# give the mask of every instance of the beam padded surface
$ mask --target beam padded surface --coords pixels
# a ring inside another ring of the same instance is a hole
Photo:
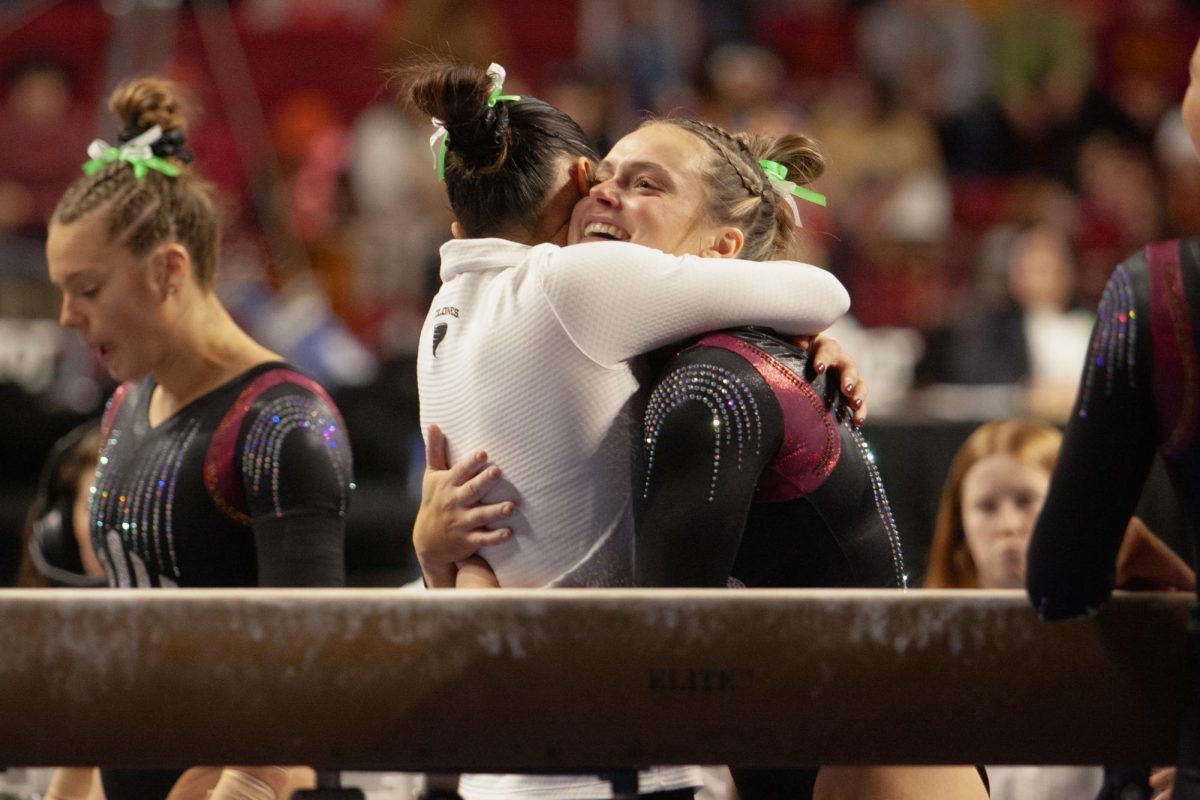
[[[366,590],[0,590],[0,765],[95,764],[134,766],[247,763],[302,763],[331,768],[485,770],[617,768],[651,764],[700,763],[771,766],[835,763],[1170,763],[1174,757],[1188,596],[1180,594],[1120,595],[1095,619],[1040,623],[1019,592],[949,591],[512,590],[485,592]]]

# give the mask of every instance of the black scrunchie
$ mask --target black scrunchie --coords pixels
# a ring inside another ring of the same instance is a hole
[[[502,144],[508,131],[510,124],[508,106],[508,102],[502,102],[493,107],[488,109],[490,116],[490,126],[492,129],[492,138],[494,143],[498,146]]]
[[[161,158],[172,157],[184,163],[190,163],[194,157],[193,152],[184,146],[186,138],[182,129],[174,128],[164,131],[158,140],[151,145],[151,152]],[[149,129],[133,125],[128,125],[118,134],[118,144],[124,144],[136,138]]]
[[[457,150],[465,160],[474,165],[491,163],[502,148],[510,126],[509,114],[507,104],[502,102],[493,107],[486,108],[481,115],[470,122],[461,125],[447,126],[448,132],[447,147]]]

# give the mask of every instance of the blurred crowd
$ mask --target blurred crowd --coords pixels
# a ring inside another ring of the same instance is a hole
[[[394,541],[415,509],[422,469],[414,364],[418,334],[437,284],[438,248],[449,236],[451,217],[430,150],[431,121],[395,104],[387,68],[435,52],[508,67],[507,92],[536,94],[576,118],[602,152],[648,114],[694,116],[734,129],[774,134],[799,130],[817,141],[827,167],[813,187],[829,197],[828,208],[804,205],[798,258],[832,270],[851,292],[852,313],[832,329],[871,387],[872,419],[977,421],[1022,416],[1062,423],[1071,411],[1099,297],[1114,266],[1148,242],[1200,231],[1200,163],[1179,117],[1190,54],[1200,34],[1200,0],[557,0],[236,0],[230,4],[165,0],[64,0],[36,5],[36,20],[0,16],[0,425],[26,425],[4,392],[14,387],[44,414],[95,415],[112,387],[88,351],[57,323],[59,296],[45,274],[45,221],[96,137],[115,140],[98,106],[131,50],[150,51],[144,14],[154,15],[164,63],[148,65],[190,86],[203,112],[187,143],[219,192],[226,228],[218,292],[250,335],[330,387],[352,431],[359,486],[347,565],[382,585],[413,573]],[[985,459],[1027,479],[1041,503],[1060,440],[1051,427],[1003,423],[975,437],[952,471],[934,545],[931,586],[1010,588],[1024,584],[1024,548],[1037,513],[974,521],[951,504],[982,486],[968,471]],[[944,473],[935,459],[911,458],[924,480],[940,485]],[[887,476],[897,495],[919,505],[920,490]],[[1094,768],[1082,776],[1090,794],[1106,776]],[[931,526],[913,525],[921,546]]]
[[[228,225],[222,294],[252,334],[332,386],[363,387],[404,374],[436,279],[437,248],[448,235],[450,216],[427,149],[430,124],[392,102],[386,66],[433,51],[506,64],[512,91],[535,93],[574,116],[603,149],[648,113],[696,115],[738,130],[800,130],[817,139],[828,165],[816,188],[830,197],[828,209],[806,208],[802,258],[835,271],[852,293],[852,316],[833,332],[862,363],[879,417],[987,418],[1024,412],[1059,421],[1068,413],[1096,303],[1111,267],[1148,241],[1200,229],[1200,166],[1178,117],[1189,54],[1200,30],[1200,3],[1168,0],[572,0],[547,13],[533,0],[422,0],[359,2],[241,0],[228,12],[245,52],[246,73],[240,76],[200,32],[220,4],[184,6],[165,70],[191,86],[206,114],[188,139],[204,169],[220,186]],[[104,58],[111,66],[118,36],[90,60],[63,35],[42,37],[19,25],[0,40],[0,379],[17,383],[52,406],[83,412],[96,407],[106,391],[89,362],[54,326],[57,298],[46,279],[40,241],[52,203],[77,171],[96,128]],[[43,14],[92,15],[95,32],[113,31],[139,2],[60,3]],[[251,109],[228,86],[241,76],[253,83],[262,106]],[[274,40],[270,61],[254,56]],[[305,69],[278,62],[288,53]]]

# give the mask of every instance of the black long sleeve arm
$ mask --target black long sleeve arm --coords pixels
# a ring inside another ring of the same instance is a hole
[[[1093,612],[1110,596],[1115,580],[1115,559],[1127,525],[1137,503],[1156,449],[1158,436],[1152,379],[1152,353],[1148,268],[1145,255],[1138,255],[1118,267],[1111,276],[1100,304],[1077,399],[1068,426],[1046,501],[1030,543],[1027,574],[1028,593],[1041,616],[1053,619]]]
[[[759,476],[777,453],[783,438],[783,417],[773,392],[749,363],[725,349],[698,347],[682,352],[663,369],[649,399],[644,428],[642,481],[635,489],[637,516],[634,556],[637,586],[724,587],[732,571]]]

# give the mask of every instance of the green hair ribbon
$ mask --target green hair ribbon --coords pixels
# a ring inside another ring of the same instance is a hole
[[[140,180],[152,169],[170,177],[175,177],[181,174],[180,168],[153,153],[152,145],[162,137],[161,126],[155,125],[133,139],[119,146],[112,146],[100,139],[93,140],[87,150],[90,160],[84,163],[82,169],[85,174],[90,175],[107,165],[119,162],[130,163],[136,178]]]
[[[793,198],[798,197],[806,201],[824,207],[828,204],[826,196],[805,187],[799,186],[794,182],[787,179],[787,168],[784,164],[768,159],[760,159],[759,164],[767,176],[773,190],[787,202],[793,213],[794,222],[798,227],[802,227],[799,211]]]
[[[430,145],[434,158],[434,165],[439,181],[444,181],[445,163],[448,137],[448,133],[442,121],[436,117],[431,120],[435,128],[435,132],[430,138]]]

